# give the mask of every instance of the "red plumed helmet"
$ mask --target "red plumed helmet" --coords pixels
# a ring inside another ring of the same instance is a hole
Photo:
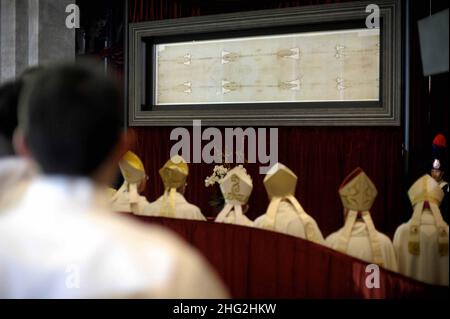
[[[433,145],[440,147],[446,147],[446,140],[444,135],[442,134],[437,134],[434,139],[433,141]]]

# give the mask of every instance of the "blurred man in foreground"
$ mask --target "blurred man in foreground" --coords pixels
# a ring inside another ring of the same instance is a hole
[[[144,227],[118,215],[108,213],[108,200],[103,189],[113,179],[119,158],[123,151],[121,135],[121,120],[120,97],[114,83],[90,68],[67,65],[47,68],[25,86],[20,102],[19,119],[19,129],[15,138],[17,150],[23,155],[31,157],[39,164],[42,174],[31,183],[19,205],[0,216],[0,298],[98,298],[102,297],[185,298],[226,298],[226,292],[212,271],[197,253],[169,233],[157,227]]]

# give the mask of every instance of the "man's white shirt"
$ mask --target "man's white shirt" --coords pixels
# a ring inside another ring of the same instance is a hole
[[[100,298],[104,297],[185,298],[227,298],[227,293],[213,271],[199,254],[169,232],[155,226],[142,225],[125,216],[109,212],[107,208],[108,199],[102,196],[105,191],[100,191],[87,179],[39,178],[32,182],[25,194],[22,202],[13,209],[0,215],[0,298]]]

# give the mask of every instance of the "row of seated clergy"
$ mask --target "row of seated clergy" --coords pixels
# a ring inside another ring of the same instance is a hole
[[[216,218],[216,222],[223,222],[256,227],[280,232],[309,240],[321,244],[326,244],[332,248],[364,260],[382,265],[391,270],[398,270],[393,246],[389,238],[376,230],[370,217],[369,211],[377,194],[376,188],[364,172],[360,169],[355,170],[344,182],[339,191],[346,210],[347,217],[345,225],[341,230],[329,236],[325,242],[320,230],[314,219],[307,214],[294,196],[298,177],[288,168],[282,164],[278,163],[271,168],[264,179],[264,184],[271,202],[265,214],[256,219],[253,224],[242,212],[242,205],[246,205],[252,189],[252,180],[242,167],[236,167],[228,172],[220,184],[226,205]],[[362,212],[359,219],[358,212]]]
[[[229,171],[220,184],[226,205],[214,221],[248,226],[252,226],[284,233],[319,243],[368,262],[375,263],[408,276],[431,284],[448,285],[449,281],[448,254],[448,226],[443,220],[438,207],[443,197],[443,192],[437,182],[430,175],[425,175],[412,186],[408,193],[415,210],[412,219],[398,228],[394,238],[394,246],[388,237],[376,229],[370,215],[370,210],[377,195],[377,188],[361,168],[357,168],[345,178],[339,189],[339,193],[344,207],[345,223],[341,229],[327,237],[325,241],[314,219],[305,212],[294,196],[297,178],[291,170],[279,163],[269,171],[264,180],[266,190],[271,201],[266,213],[253,222],[244,215],[242,207],[246,205],[253,187],[252,180],[243,167],[239,166]]]
[[[175,156],[168,160],[166,164],[160,169],[159,173],[163,181],[165,189],[164,194],[154,202],[149,203],[145,197],[140,194],[145,187],[147,178],[143,164],[137,155],[129,150],[123,157],[119,163],[120,169],[124,178],[124,183],[116,192],[112,190],[112,197],[111,201],[113,211],[122,212],[130,212],[137,215],[148,216],[155,216],[197,220],[206,220],[198,207],[187,202],[183,195],[185,190],[187,176],[189,172],[187,163],[179,156]]]
[[[369,211],[377,194],[376,188],[364,172],[359,168],[350,174],[341,186],[339,192],[345,209],[346,221],[343,228],[324,239],[316,222],[311,216],[307,214],[294,196],[297,182],[297,177],[289,168],[279,163],[270,169],[264,180],[264,184],[270,200],[266,213],[255,220],[254,225],[260,228],[277,231],[312,241],[316,243],[326,245],[332,248],[360,259],[378,264],[395,271],[398,269],[393,245],[389,238],[375,229]]]
[[[229,171],[219,184],[225,200],[225,206],[216,218],[216,222],[228,223],[260,228],[284,233],[325,245],[344,253],[363,260],[381,265],[386,268],[432,284],[448,285],[448,226],[443,220],[438,207],[443,197],[443,193],[438,184],[432,177],[426,175],[417,181],[408,192],[414,208],[413,218],[407,223],[400,226],[394,236],[395,247],[387,236],[376,230],[370,215],[370,210],[377,195],[377,189],[368,176],[359,168],[350,173],[344,180],[339,189],[339,193],[344,209],[345,222],[343,227],[324,240],[320,230],[314,219],[307,214],[294,196],[298,177],[283,164],[277,163],[269,171],[263,180],[270,202],[265,214],[259,217],[253,222],[245,216],[243,209],[251,194],[253,186],[251,178],[242,166],[238,166]],[[171,189],[185,185],[185,176],[187,176],[187,164],[180,158],[172,158],[159,173],[165,180],[164,168],[169,169],[172,177],[165,181],[166,194],[155,203],[142,205],[142,211],[149,210],[145,207],[156,204],[151,216],[169,216],[181,218],[205,220],[203,218],[195,218],[179,205],[177,201],[172,202],[176,213],[166,214],[163,203],[170,195]],[[139,208],[140,199],[138,199],[136,208],[119,207],[117,211],[130,211],[136,214],[145,215]],[[130,180],[127,174],[126,165],[121,164],[122,171],[126,180]],[[193,205],[195,212],[200,210]],[[186,203],[183,196],[182,202]],[[146,202],[144,197],[141,202]]]
[[[246,172],[242,166],[238,166],[229,171],[220,183],[221,190],[225,201],[225,206],[214,221],[252,227],[253,226],[260,228],[276,231],[302,238],[305,238],[320,244],[324,243],[323,237],[314,219],[305,213],[305,212],[294,196],[297,178],[294,173],[282,164],[278,163],[269,170],[264,181],[265,186],[271,202],[266,213],[253,222],[244,215],[242,207],[246,205],[251,193],[253,186],[251,177]]]

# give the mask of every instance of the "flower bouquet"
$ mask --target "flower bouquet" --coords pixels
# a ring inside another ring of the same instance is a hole
[[[205,187],[210,187],[216,184],[220,185],[221,180],[224,178],[230,169],[227,165],[215,165],[212,175],[206,177],[205,182]],[[216,214],[220,212],[224,208],[225,201],[221,192],[219,188],[217,188],[218,190],[212,197],[209,201],[209,205],[213,208]]]

